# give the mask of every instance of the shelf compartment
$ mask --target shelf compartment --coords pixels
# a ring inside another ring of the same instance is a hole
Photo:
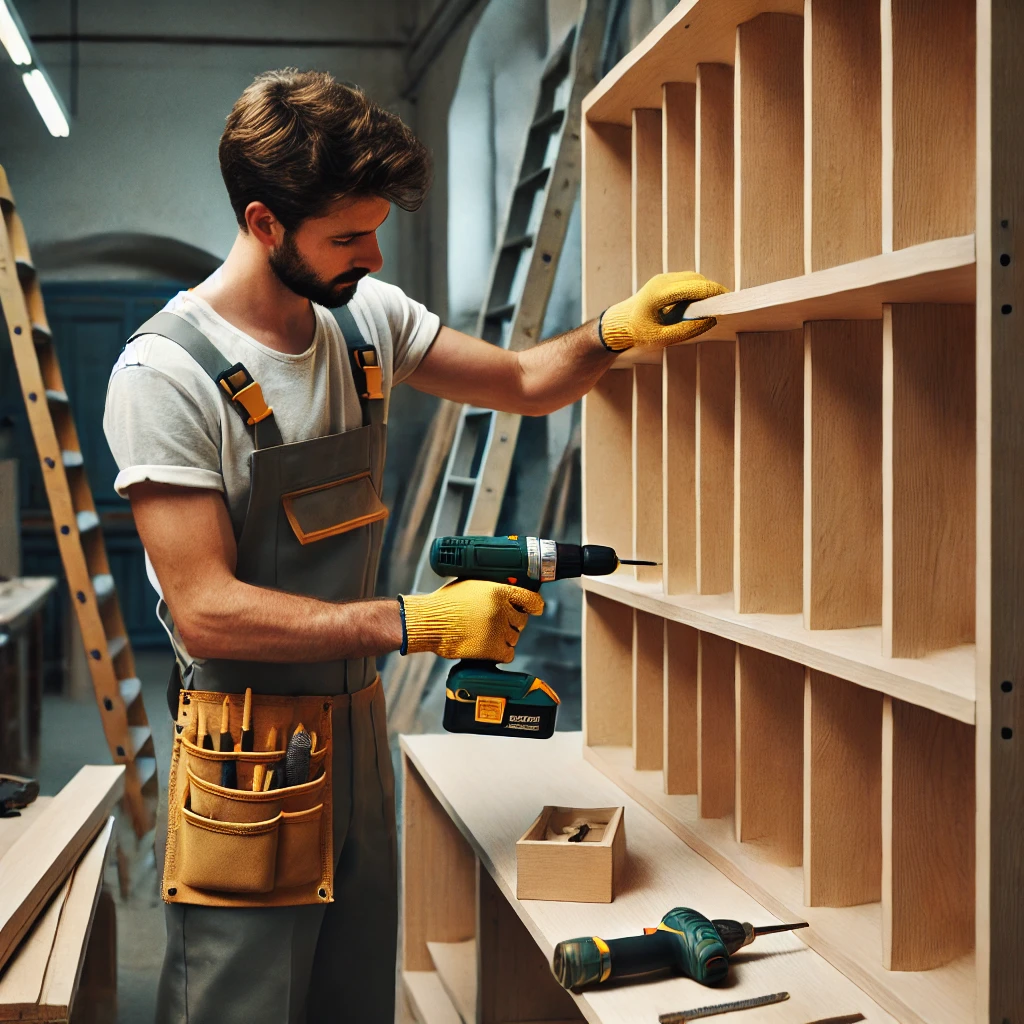
[[[675,794],[696,794],[698,790],[698,631],[681,624],[664,620],[664,646],[663,775],[665,792]]]
[[[633,367],[632,413],[632,514],[633,532],[630,548],[635,559],[661,562],[664,524],[662,511],[663,489],[662,462],[662,382],[663,374],[661,365],[639,364]],[[633,566],[635,578],[645,582],[661,582],[662,566]]]
[[[667,272],[695,269],[695,171],[696,167],[695,138],[696,89],[694,83],[666,82],[662,89],[662,177],[662,269]]]
[[[735,345],[731,343],[701,343],[696,346],[696,565],[696,591],[702,594],[717,594],[731,590],[733,577],[734,462],[735,372]]]
[[[648,613],[633,610],[632,673],[632,707],[634,767],[641,770],[661,770],[663,763],[664,728],[664,620]]]
[[[884,965],[892,971],[920,971],[938,967],[970,952],[975,944],[975,736],[968,726],[886,697],[883,712],[882,747],[882,819],[883,853],[882,892]]]
[[[803,552],[803,383],[804,341],[802,331],[741,335],[736,348],[735,501],[735,545],[733,571],[737,611],[784,613],[802,610]]]
[[[734,230],[735,208],[734,191],[734,71],[730,64],[699,64],[696,70],[695,163],[695,267],[700,273],[730,289],[735,288],[734,251],[735,247]]]
[[[736,645],[713,634],[700,633],[698,640],[697,751],[697,807],[702,818],[722,818],[734,811],[736,792]]]
[[[662,414],[662,449],[663,483],[662,505],[663,525],[662,554],[663,561],[662,578],[667,594],[696,591],[696,531],[697,527],[696,482],[697,438],[696,414],[696,362],[699,346],[672,346],[663,353]]]
[[[435,966],[436,975],[456,1012],[463,1024],[474,1024],[476,1017],[477,991],[477,945],[476,938],[456,943],[427,941],[428,950]]]
[[[583,528],[585,542],[612,546],[619,552],[631,551],[633,543],[632,508],[632,489],[622,483],[632,479],[632,406],[633,376],[631,371],[614,370],[605,374],[583,400],[582,425],[583,445],[582,456]]]
[[[804,902],[806,906],[845,907],[881,901],[882,855],[881,817],[882,735],[882,695],[821,672],[807,670],[804,688],[804,815],[803,832]]]
[[[632,292],[636,292],[653,276],[662,271],[662,114],[660,109],[634,109],[632,117],[631,148],[631,233],[632,237],[631,260]]]
[[[633,628],[633,611],[621,604],[597,595],[585,594],[583,605],[583,659],[582,672],[584,692],[583,729],[589,743],[631,746],[633,740],[632,690]]]
[[[896,657],[912,657],[975,640],[975,535],[976,475],[975,308],[970,305],[914,305],[885,306],[883,325],[883,653]]]
[[[804,17],[804,79],[805,127],[804,180],[805,273],[874,256],[882,251],[881,82],[881,48],[879,0],[807,0]]]
[[[975,721],[975,670],[976,654],[974,645],[964,645],[918,658],[888,658],[882,655],[882,632],[880,627],[809,631],[804,628],[802,615],[744,614],[735,612],[732,595],[666,595],[653,585],[638,583],[621,573],[611,577],[583,579],[581,583],[588,596],[600,596],[792,660],[811,668],[837,676],[969,724]]]
[[[737,841],[753,845],[761,854],[782,865],[800,866],[803,854],[803,805],[801,797],[803,782],[803,727],[804,667],[752,648],[738,646],[736,657],[736,778],[735,827]]]
[[[804,447],[803,600],[804,622],[807,629],[829,629],[881,624],[882,617],[882,322],[878,321],[819,321],[804,325]]]
[[[803,18],[791,14],[766,13],[738,26],[736,40],[735,75],[735,275],[737,288],[746,288],[799,275],[804,270],[803,191]]]

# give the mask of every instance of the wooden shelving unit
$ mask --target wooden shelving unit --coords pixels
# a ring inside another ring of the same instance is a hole
[[[1024,8],[995,0],[685,0],[594,89],[584,104],[583,267],[584,317],[594,317],[660,270],[696,269],[733,290],[688,310],[718,321],[696,344],[623,356],[584,402],[583,424],[584,539],[665,564],[584,582],[584,757],[774,914],[810,920],[805,941],[903,1023],[1024,1022],[1024,759],[1019,755],[1024,677],[1024,476],[1019,439],[1024,433],[1024,352],[1015,318],[1024,311],[1014,219],[1024,215],[1024,151],[1013,62],[1024,44]]]

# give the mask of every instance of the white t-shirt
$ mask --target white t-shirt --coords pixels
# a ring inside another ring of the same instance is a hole
[[[144,480],[223,491],[237,536],[244,521],[250,484],[249,456],[253,450],[252,432],[212,379],[179,344],[157,335],[144,335],[127,344],[113,368],[107,390],[103,426],[119,471],[114,487],[125,498],[131,485]],[[360,427],[363,417],[345,342],[336,320],[327,309],[314,305],[316,325],[313,341],[307,351],[294,355],[272,350],[231,325],[194,293],[180,292],[163,307],[191,322],[220,350],[229,365],[241,362],[261,387],[286,444]],[[382,365],[385,418],[391,388],[414,372],[439,331],[440,319],[396,287],[368,277],[361,280],[349,307],[367,342],[377,347]],[[156,589],[161,592],[147,554],[147,574]]]

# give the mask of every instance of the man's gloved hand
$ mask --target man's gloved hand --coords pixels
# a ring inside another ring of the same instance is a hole
[[[714,317],[688,321],[683,319],[687,304],[725,293],[728,289],[694,272],[661,273],[650,279],[634,296],[606,309],[599,322],[599,331],[602,342],[609,350],[620,351],[634,347],[662,347],[690,340],[705,332],[717,323]]]
[[[402,654],[432,652],[449,659],[469,658],[504,663],[512,661],[516,644],[530,614],[540,616],[545,604],[539,594],[516,586],[476,580],[461,580],[446,585],[429,595],[401,595],[398,599],[403,610],[403,637]]]

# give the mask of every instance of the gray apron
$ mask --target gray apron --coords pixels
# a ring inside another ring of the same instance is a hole
[[[167,947],[158,992],[157,1024],[289,1024],[351,1021],[366,1024],[393,1024],[397,929],[397,851],[393,770],[388,746],[384,699],[373,658],[317,663],[269,663],[215,659],[191,662],[163,601],[158,610],[174,641],[180,677],[192,688],[242,694],[247,686],[261,694],[332,695],[333,766],[334,902],[326,905],[232,909],[180,904],[166,905]],[[386,443],[379,353],[364,341],[349,310],[338,314],[363,408],[363,425],[356,429],[284,445],[277,424],[243,365],[231,365],[201,332],[176,314],[159,312],[135,334],[159,334],[181,345],[225,391],[225,396],[253,428],[255,438],[247,513],[237,544],[237,578],[251,584],[336,602],[373,597],[386,513],[380,498]]]

